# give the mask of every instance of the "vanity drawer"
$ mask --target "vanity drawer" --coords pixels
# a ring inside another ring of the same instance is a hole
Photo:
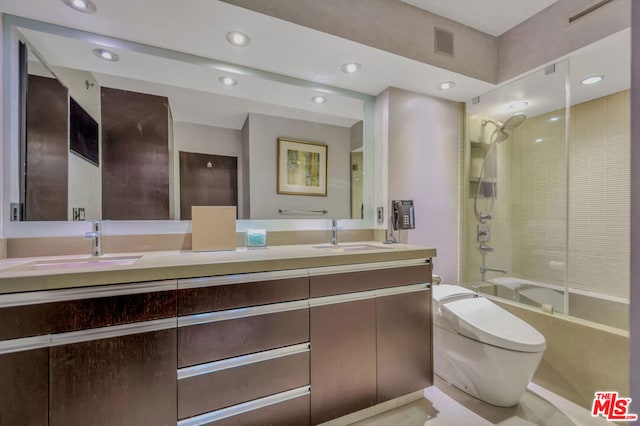
[[[290,426],[306,426],[310,424],[309,412],[310,396],[305,396],[285,401],[278,404],[265,407],[257,410],[244,413],[237,416],[227,418],[210,424],[217,426],[262,426],[267,425]]]
[[[269,304],[288,301],[307,299],[309,295],[309,279],[306,273],[296,273],[287,275],[302,275],[269,280],[269,276],[284,275],[280,273],[266,273],[237,275],[229,277],[212,277],[184,280],[179,280],[178,307],[178,315],[188,315],[236,308]]]
[[[178,322],[178,367],[180,368],[267,350],[302,343],[309,341],[309,308],[305,305],[295,309],[257,315],[251,315],[252,311],[265,308],[261,307],[209,314],[202,314],[189,317],[179,317]],[[279,305],[273,305],[266,308],[279,309]],[[303,302],[290,302],[302,306]],[[221,314],[217,318],[214,314]],[[225,319],[228,315],[232,319]],[[238,315],[244,316],[232,318]]]
[[[72,290],[10,294],[0,296],[0,340],[58,333],[175,317],[176,313],[176,281],[166,281],[155,283],[146,283],[99,287],[94,287]],[[165,291],[152,291],[155,289],[168,289]]]
[[[390,268],[340,273],[333,273],[313,275],[310,276],[310,297],[318,297],[372,290],[383,288],[401,286],[431,282],[431,266],[429,262],[421,265]]]
[[[182,419],[205,413],[304,386],[309,384],[309,344],[302,344],[303,348],[283,348],[275,350],[183,369],[178,372],[178,418]]]

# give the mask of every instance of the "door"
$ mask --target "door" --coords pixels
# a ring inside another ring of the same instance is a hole
[[[0,410],[0,425],[48,426],[49,369],[49,348],[42,348],[33,350],[10,353],[0,355],[0,399],[2,406]]]
[[[237,206],[238,197],[237,192],[237,157],[187,152],[180,151],[180,220],[191,220],[191,206]]]
[[[176,381],[177,349],[176,329],[169,329],[57,346],[50,348],[50,426],[123,425],[175,426],[177,417],[177,385]]]
[[[375,315],[376,303],[374,298],[349,302],[336,303],[320,306],[312,306],[310,315],[311,369],[311,424],[315,425],[371,406],[376,404],[376,326]]]
[[[430,290],[424,290],[379,297],[376,300],[377,344],[377,375],[378,403],[399,397],[427,387],[433,384],[432,368],[431,331],[431,303]]]

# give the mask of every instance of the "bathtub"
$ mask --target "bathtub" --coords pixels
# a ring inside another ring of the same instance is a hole
[[[516,277],[500,277],[491,279],[484,283],[475,283],[470,286],[485,294],[511,300],[531,306],[542,308],[543,305],[552,306],[555,313],[565,313],[564,295],[565,291],[563,286],[533,281]],[[570,316],[587,320],[625,330],[629,330],[629,300],[619,297],[611,296],[579,289],[568,288],[568,312]]]

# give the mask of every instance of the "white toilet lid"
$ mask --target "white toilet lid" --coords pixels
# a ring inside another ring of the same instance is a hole
[[[456,285],[445,284],[441,284],[432,286],[432,300],[438,303],[444,301],[447,299],[459,296],[466,296],[471,297],[475,295],[475,293],[467,288]]]
[[[542,352],[546,347],[544,336],[526,322],[498,306],[485,298],[477,298],[461,299],[441,305],[444,316],[451,325],[459,334],[484,343],[503,348],[523,352]]]

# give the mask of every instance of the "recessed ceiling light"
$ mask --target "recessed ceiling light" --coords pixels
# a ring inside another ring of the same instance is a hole
[[[236,31],[231,31],[227,33],[226,37],[229,43],[235,46],[242,47],[249,45],[250,39],[248,35],[242,32]]]
[[[581,83],[584,85],[590,85],[598,83],[603,80],[604,77],[602,76],[591,76],[582,80]]]
[[[535,143],[540,143],[545,139],[541,138],[537,138],[536,140],[535,138]]]
[[[219,78],[219,82],[223,85],[228,86],[234,86],[238,84],[238,81],[235,79],[231,77],[225,76],[223,76]]]
[[[360,64],[356,62],[350,62],[342,65],[342,71],[346,73],[350,74],[358,72],[361,68],[361,64]]]
[[[555,116],[553,117],[552,117],[548,120],[551,122],[556,122],[560,120],[560,117]]]
[[[516,102],[510,105],[510,108],[515,110],[519,110],[523,109],[528,106],[528,102],[526,101],[518,101],[520,102]]]
[[[63,0],[64,3],[75,10],[85,13],[96,13],[96,7],[94,3],[90,0]]]
[[[94,49],[93,52],[96,56],[104,60],[112,62],[115,62],[119,60],[119,56],[115,53],[108,50],[99,48],[100,49]]]
[[[455,86],[455,82],[451,81],[445,81],[438,84],[437,83],[437,88],[440,90],[447,90],[451,89]]]
[[[314,103],[318,104],[322,104],[327,102],[327,99],[323,96],[322,96],[316,95],[318,96],[313,96],[311,99]]]

